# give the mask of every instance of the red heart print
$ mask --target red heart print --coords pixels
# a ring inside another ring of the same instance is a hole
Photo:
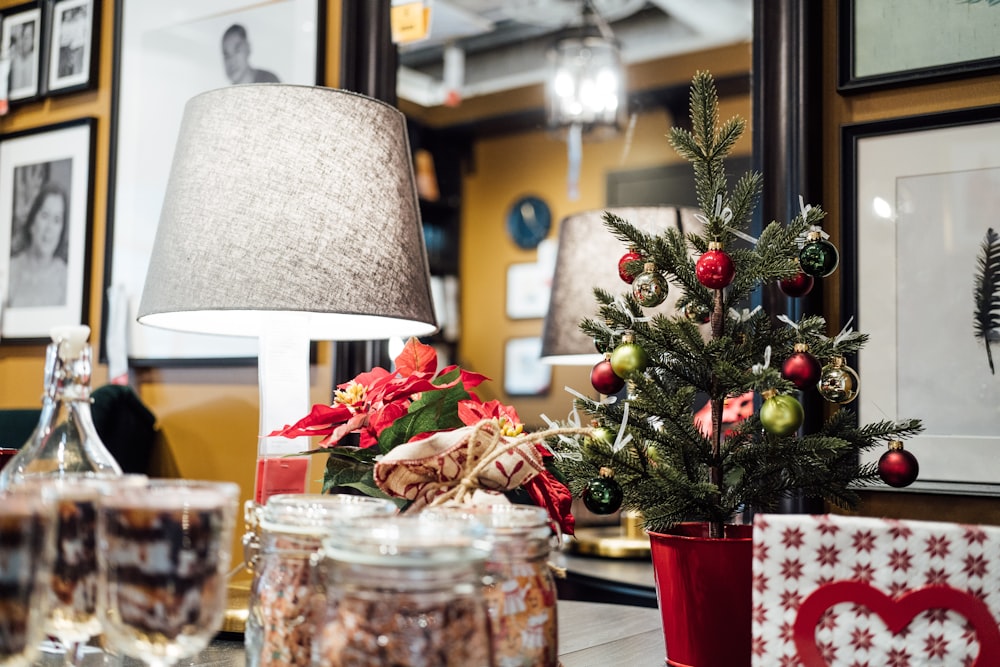
[[[893,599],[869,584],[859,581],[838,581],[819,587],[802,601],[794,625],[794,637],[799,659],[803,667],[829,667],[816,645],[815,630],[824,612],[836,604],[847,602],[863,605],[880,616],[892,634],[898,634],[922,611],[938,608],[952,610],[963,615],[976,630],[980,651],[972,667],[988,667],[1000,665],[1000,629],[990,610],[983,601],[967,593],[948,586],[934,585],[911,590]]]

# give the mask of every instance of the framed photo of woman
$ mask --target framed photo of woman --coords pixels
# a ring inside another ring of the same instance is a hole
[[[4,341],[41,342],[46,340],[53,325],[87,324],[89,258],[90,254],[94,126],[95,118],[85,118],[5,135],[0,142],[0,294],[4,306],[0,320],[0,338]]]
[[[93,0],[54,0],[48,22],[50,27],[47,60],[46,93],[52,95],[81,91],[95,87],[97,82],[97,59],[95,55],[97,40],[98,14],[100,3]]]
[[[2,17],[2,29],[0,29],[0,53],[9,58],[9,68],[7,98],[11,103],[26,102],[40,97],[42,24],[42,14],[38,0],[9,8],[0,13]]]

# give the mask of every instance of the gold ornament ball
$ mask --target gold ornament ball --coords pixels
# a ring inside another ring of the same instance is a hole
[[[857,373],[851,368],[845,365],[842,358],[836,358],[829,364],[823,367],[817,388],[821,396],[828,401],[840,404],[847,404],[851,402],[858,396],[859,380]]]

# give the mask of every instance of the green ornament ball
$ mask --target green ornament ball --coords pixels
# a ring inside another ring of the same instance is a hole
[[[611,365],[615,374],[624,379],[626,379],[631,373],[642,372],[648,366],[648,356],[644,349],[639,345],[635,343],[625,343],[618,346],[613,352],[610,359]]]
[[[781,437],[790,435],[796,432],[802,424],[804,419],[804,411],[800,403],[795,397],[785,394],[777,394],[765,399],[760,411],[760,420],[765,430],[770,434]]]
[[[616,512],[621,506],[623,499],[623,491],[618,482],[609,474],[605,474],[602,469],[602,475],[589,481],[581,496],[587,509],[595,514],[604,515]]]
[[[807,242],[800,251],[799,260],[800,266],[803,272],[814,277],[827,277],[835,271],[839,263],[839,254],[835,246],[826,239],[818,238]]]

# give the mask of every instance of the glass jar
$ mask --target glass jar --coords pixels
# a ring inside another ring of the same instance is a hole
[[[90,405],[91,373],[92,369],[91,346],[86,342],[90,332],[89,326],[56,327],[52,332],[52,342],[47,346],[44,373],[44,391],[42,408],[37,427],[22,448],[0,471],[0,489],[4,489],[25,479],[36,476],[61,476],[74,473],[96,473],[106,475],[122,475],[122,469],[100,439],[92,420]]]
[[[322,548],[322,539],[334,525],[350,517],[395,515],[396,506],[389,500],[353,495],[281,494],[273,496],[262,506],[251,505],[248,509],[248,522],[256,529],[249,541],[247,563],[253,572],[244,637],[247,665],[251,667],[308,667],[311,663],[312,642],[315,631],[315,612],[322,609],[325,593],[320,583],[312,577],[310,559]]]
[[[548,514],[543,508],[523,505],[498,504],[483,506],[433,508],[424,511],[421,516],[426,521],[455,520],[459,518],[469,518],[485,527],[485,537],[490,544],[490,553],[487,560],[484,592],[488,605],[492,627],[493,654],[497,667],[555,667],[559,664],[558,653],[557,594],[555,580],[548,562],[552,536]]]
[[[322,567],[318,571],[327,582],[328,594],[323,620],[315,647],[314,662],[329,667],[492,667],[489,618],[481,584],[489,544],[477,538],[470,522],[425,522],[416,517],[401,516],[392,518],[363,521],[354,520],[337,527],[324,542]]]

